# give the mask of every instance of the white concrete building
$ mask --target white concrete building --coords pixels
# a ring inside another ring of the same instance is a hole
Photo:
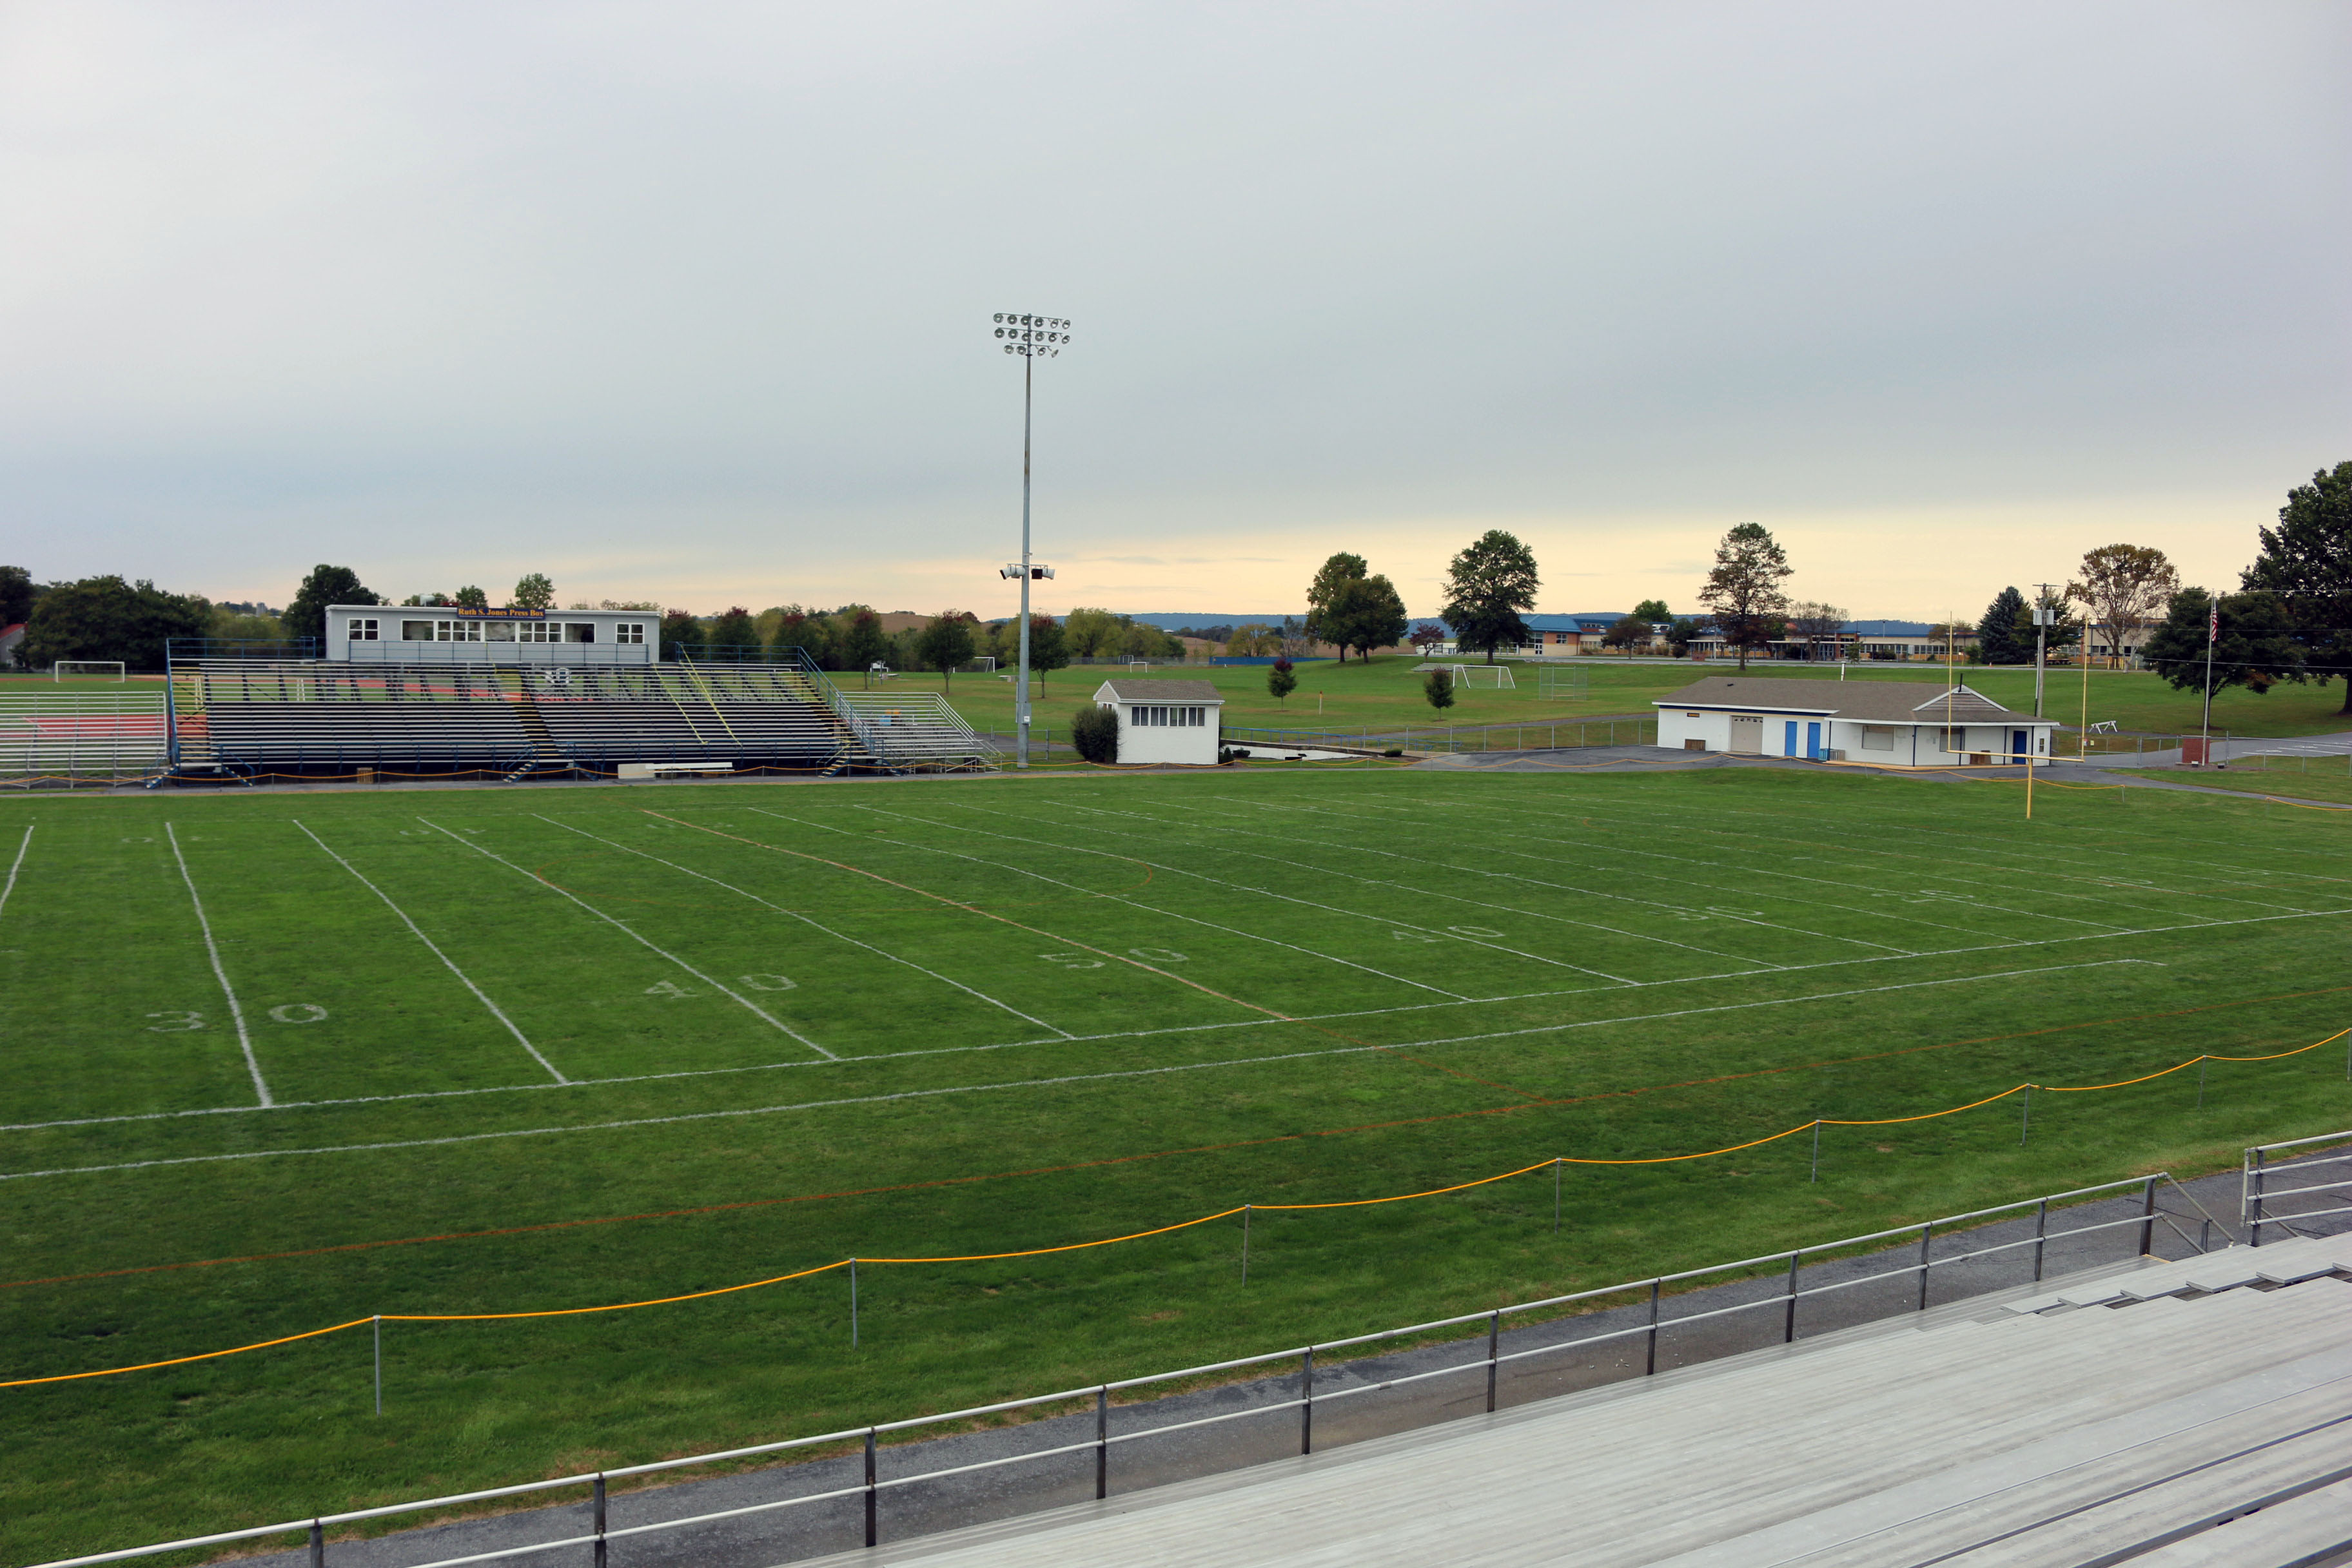
[[[327,607],[324,659],[374,663],[651,664],[659,661],[659,611],[546,610],[470,608],[457,606],[335,605]]]
[[[1118,762],[1123,764],[1216,765],[1223,700],[1214,686],[1207,681],[1112,679],[1102,683],[1095,694],[1097,703],[1115,709],[1119,720]]]
[[[1948,689],[1937,681],[1776,679],[1737,675],[1707,678],[1657,700],[1659,746],[1691,751],[1931,766],[1988,765],[2048,760],[2055,721],[2007,710],[1963,684]]]

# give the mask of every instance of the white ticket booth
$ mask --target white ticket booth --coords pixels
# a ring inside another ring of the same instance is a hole
[[[1095,694],[1096,703],[1114,709],[1119,718],[1118,762],[1122,764],[1216,765],[1223,700],[1213,684],[1202,681],[1112,679],[1102,683]]]

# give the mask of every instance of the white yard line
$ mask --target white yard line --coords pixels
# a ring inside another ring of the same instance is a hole
[[[431,940],[404,911],[380,889],[298,819],[290,819],[293,825],[383,902],[433,954],[463,984],[559,1086],[571,1082],[529,1039],[507,1014]]]
[[[17,851],[9,868],[5,884],[0,884],[0,913],[5,913],[5,910],[16,883],[18,873],[28,851],[35,826],[28,825],[26,828]]]
[[[1257,851],[1234,847],[1210,846],[1217,852],[1257,859],[1324,877],[1335,877],[1376,887],[1393,888],[1425,898],[1441,899],[1492,914],[1497,908],[1492,901],[1417,887],[1410,883],[1292,860]],[[1756,973],[1767,973],[1788,967],[1769,961],[1723,952],[1548,911],[1514,909],[1507,911],[1513,915],[1605,932],[1635,941],[1755,966]],[[1465,938],[1474,943],[1528,959],[1592,973],[1629,986],[1642,983],[1492,942]],[[1102,815],[1127,816],[1164,827],[1193,826],[1177,820],[1082,805],[1075,802],[1060,802],[1073,809]],[[1124,837],[1139,836],[1098,826],[1090,830]],[[1471,873],[1486,877],[1503,877],[1503,873]],[[987,810],[967,805],[964,809]],[[1278,837],[1272,835],[1250,835],[1254,837]],[[1530,879],[1505,879],[1524,881]]]
[[[956,1085],[818,1100],[584,1123],[356,1144],[169,1157],[93,1165],[0,1173],[0,1181],[279,1157],[375,1152],[780,1114],[922,1099],[1149,1077],[1349,1055],[1419,1048],[1571,1029],[1646,1022],[1704,1014],[1845,998],[1886,992],[2147,962],[2137,960],[2107,960],[1892,984],[1796,997],[1679,1010],[1632,1017],[1587,1020],[1521,1029],[1437,1037],[1387,1045],[1352,1045],[1255,1057],[970,1085]]]
[[[539,814],[531,814],[541,821],[698,879],[800,921],[821,933],[911,969],[1067,1040],[1076,1036],[951,978],[875,945],[849,936],[806,915],[696,870]]]
[[[1475,1000],[1460,994],[1272,937],[1174,911],[1115,893],[1101,892],[1028,868],[941,849],[932,846],[916,844],[909,847],[1013,872],[1089,896],[1116,901],[1153,915],[1178,920],[1228,934],[1281,948],[1461,1002]],[[930,818],[867,806],[856,806],[861,810],[950,831],[999,838],[1006,841],[1102,857],[1188,876],[1258,896],[1269,897],[1323,910],[1330,908],[1264,889],[1250,889],[1173,867],[1129,856],[957,826]],[[844,831],[821,823],[807,824],[838,833]],[[1394,928],[1398,921],[1383,922]],[[778,816],[778,820],[798,820]],[[778,814],[762,812],[774,817]]]
[[[577,907],[613,926],[642,945],[730,998],[779,1031],[830,1060],[838,1060],[836,1056],[684,960],[666,951],[623,922],[547,879],[420,816],[416,820],[467,847],[529,878],[574,903]]]
[[[258,1109],[270,1109],[275,1102],[257,1062],[240,1005],[226,974],[205,911],[181,848],[173,824],[165,822],[167,838],[191,899],[212,967],[232,1016],[242,1054],[258,1098]]]

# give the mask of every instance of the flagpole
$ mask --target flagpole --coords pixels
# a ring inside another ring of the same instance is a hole
[[[2212,667],[2214,649],[2218,637],[2218,595],[2210,602],[2209,616],[2209,637],[2204,685],[2202,726],[2203,739],[2203,765],[2210,766],[2213,763],[2210,752],[2210,708],[2212,690]]]

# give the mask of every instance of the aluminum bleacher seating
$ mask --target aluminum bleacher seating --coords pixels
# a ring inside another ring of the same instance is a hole
[[[2352,1236],[2219,1252],[2179,1266],[2123,1267],[1991,1297],[1241,1472],[910,1542],[890,1557],[939,1568],[1003,1568],[1045,1561],[1265,1564],[1576,1563],[1579,1568],[2079,1568],[2116,1563],[2270,1568],[2332,1562],[2352,1539]]]

